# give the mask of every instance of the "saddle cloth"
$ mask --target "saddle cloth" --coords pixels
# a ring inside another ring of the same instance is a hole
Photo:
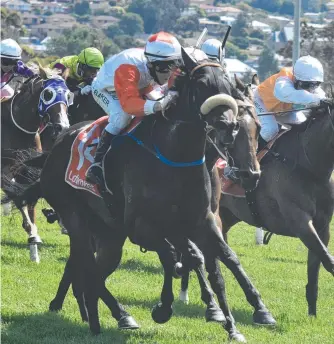
[[[224,176],[224,169],[228,163],[221,158],[217,160],[216,165],[217,166],[220,179],[221,183],[221,192],[224,194],[230,195],[236,197],[240,197],[244,198],[245,196],[245,191],[242,187],[241,185],[235,183],[229,179]],[[272,140],[268,142],[266,146],[257,154],[257,158],[260,164],[261,161],[266,155],[273,146],[277,139],[278,139],[284,134],[289,131],[288,130],[284,130],[280,132],[272,139]]]
[[[105,116],[98,119],[94,122],[85,126],[78,134],[74,140],[71,149],[71,153],[65,175],[65,182],[74,188],[88,191],[101,198],[97,185],[90,183],[86,181],[86,175],[87,171],[94,161],[95,152],[102,132],[108,123],[108,116]],[[130,124],[121,133],[121,135],[125,135],[131,132],[139,125],[142,120],[142,117],[134,117]]]

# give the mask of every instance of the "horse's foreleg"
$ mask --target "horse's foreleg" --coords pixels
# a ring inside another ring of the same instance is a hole
[[[185,303],[186,304],[190,303],[189,302],[188,288],[189,282],[190,273],[189,271],[185,271],[181,279],[181,289],[179,295],[179,300]]]
[[[316,315],[317,304],[318,290],[318,281],[319,277],[320,261],[319,257],[314,254],[310,249],[308,252],[308,270],[307,268],[308,276],[308,282],[306,286],[306,297],[308,304],[308,311],[309,315]],[[330,233],[328,220],[327,222],[323,216],[323,218],[314,220],[314,225],[316,228],[319,236],[325,246],[327,247],[329,241]]]
[[[203,231],[206,250],[213,250],[215,256],[219,258],[231,271],[237,280],[244,292],[247,300],[253,307],[254,309],[253,319],[255,323],[266,325],[274,325],[276,322],[273,317],[264,304],[259,293],[246,274],[237,256],[227,244],[224,240],[219,230],[214,221],[213,216],[208,215],[206,229],[207,230]]]

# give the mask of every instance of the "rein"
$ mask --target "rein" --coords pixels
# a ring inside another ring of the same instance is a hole
[[[14,117],[13,110],[13,105],[15,97],[21,92],[18,91],[14,96],[12,99],[11,103],[10,108],[11,119],[14,125],[20,130],[27,134],[32,135],[36,135],[38,131],[38,129],[35,131],[29,131],[20,126],[16,121]]]

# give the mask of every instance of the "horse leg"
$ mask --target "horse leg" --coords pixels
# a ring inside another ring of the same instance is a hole
[[[96,261],[98,269],[104,281],[116,270],[119,265],[122,255],[122,249],[126,238],[120,238],[112,240],[108,240],[107,238],[102,238],[104,239],[97,242],[97,248]],[[103,301],[109,308],[113,317],[118,321],[118,329],[138,329],[139,327],[134,318],[127,312],[125,310],[122,304],[119,303],[105,286],[105,282],[102,287],[100,292],[100,296]]]
[[[185,303],[186,304],[190,303],[189,302],[188,288],[189,282],[190,273],[189,271],[185,271],[181,279],[181,289],[179,295],[179,300]]]
[[[70,211],[65,208],[60,209],[52,205],[59,215],[62,222],[69,231],[70,237],[70,269],[72,277],[72,287],[75,298],[76,297],[80,310],[82,318],[85,319],[87,311],[90,329],[93,334],[100,334],[100,324],[98,316],[98,298],[102,282],[97,270],[95,258],[91,245],[91,234],[86,225],[89,221],[84,216],[80,216],[77,214],[82,214],[82,208],[80,212],[78,208],[80,206],[77,201],[77,207],[72,207]]]
[[[276,322],[273,317],[264,304],[259,293],[246,274],[237,256],[236,255],[223,239],[218,227],[217,227],[212,214],[207,217],[204,231],[200,231],[200,235],[202,235],[202,241],[203,247],[202,251],[213,255],[221,260],[234,275],[245,294],[247,301],[254,307],[253,320],[256,324],[266,325],[274,325]],[[213,276],[211,280],[215,280]]]
[[[308,267],[307,271],[308,275],[308,282],[306,286],[306,297],[308,304],[308,314],[311,315],[316,316],[317,305],[318,291],[318,285],[320,264],[320,260],[310,249],[308,252]],[[322,218],[316,218],[314,221],[314,226],[317,230],[319,236],[326,248],[329,242],[330,235],[329,226],[329,222]]]

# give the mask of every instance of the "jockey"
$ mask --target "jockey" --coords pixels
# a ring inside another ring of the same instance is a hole
[[[4,99],[10,99],[14,94],[14,90],[9,85],[9,83],[14,77],[19,75],[27,78],[31,77],[36,74],[30,69],[21,61],[21,57],[22,49],[15,40],[11,39],[6,39],[1,41],[0,46],[1,70],[1,77],[0,96],[1,100]]]
[[[105,62],[97,76],[92,83],[93,96],[96,101],[109,116],[109,122],[102,134],[96,151],[94,164],[87,174],[87,179],[96,183],[100,183],[101,167],[103,158],[111,144],[113,138],[120,133],[122,129],[126,127],[134,116],[140,117],[153,114],[164,110],[169,102],[175,97],[176,92],[170,91],[167,94],[167,86],[160,88],[166,90],[166,96],[160,100],[152,100],[155,90],[152,89],[154,85],[165,85],[168,80],[175,69],[182,61],[181,52],[181,46],[177,39],[171,34],[164,32],[160,32],[149,37],[144,50],[138,48],[128,49],[118,54],[113,56]]]
[[[320,104],[325,101],[325,93],[320,86],[324,79],[324,74],[323,67],[319,60],[308,55],[299,58],[293,67],[284,68],[278,73],[271,76],[261,83],[256,89],[254,93],[254,101],[257,113],[266,112],[275,112],[295,109],[302,110],[303,106],[315,106]],[[262,128],[260,133],[262,138],[267,142],[273,139],[279,131],[279,122],[287,124],[299,123],[303,122],[306,118],[302,111],[295,111],[282,116],[278,115],[273,115],[259,116]]]
[[[222,48],[222,42],[216,39],[208,39],[202,44],[201,49],[209,58],[211,60],[215,61],[219,63],[225,68],[228,78],[230,78],[229,75],[226,64],[225,60],[225,48]]]
[[[88,85],[81,90],[81,94],[89,94],[91,90],[90,84],[97,74],[97,73],[102,66],[104,62],[104,58],[102,54],[97,48],[90,47],[81,51],[79,55],[67,56],[59,59],[50,64],[50,68],[55,69],[59,69],[66,80],[66,82],[72,91],[82,82],[84,82]]]

